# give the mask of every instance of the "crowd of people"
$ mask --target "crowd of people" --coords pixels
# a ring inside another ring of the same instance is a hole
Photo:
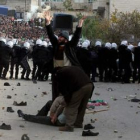
[[[5,43],[5,45],[10,46],[7,44],[11,41],[13,42],[10,50],[8,46],[9,52],[11,49],[11,53],[8,52],[9,58],[7,58],[6,69],[2,72],[2,64],[0,70],[0,77],[5,79],[7,73],[9,69],[9,63],[10,65],[10,78],[13,78],[14,69],[14,65],[16,66],[15,79],[17,79],[19,71],[19,66],[23,67],[21,79],[29,79],[30,74],[31,70],[30,66],[27,60],[31,58],[33,59],[32,79],[45,80],[49,79],[47,74],[52,73],[53,65],[53,52],[52,45],[49,40],[46,30],[43,28],[34,27],[33,24],[28,24],[25,22],[15,22],[11,17],[3,16],[1,14],[0,18],[1,44]],[[135,47],[126,41],[122,41],[120,44],[112,43],[112,44],[108,42],[103,44],[99,41],[95,42],[92,46],[89,40],[81,41],[80,38],[77,47],[75,50],[78,60],[80,64],[86,73],[91,79],[95,83],[98,75],[99,81],[112,82],[119,82],[128,83],[137,81],[137,79],[140,84],[140,74],[139,53],[140,55],[139,48],[139,43],[137,47]],[[5,56],[6,57],[5,53],[1,50],[0,54],[3,60]],[[26,78],[23,77],[28,70]],[[24,64],[22,61],[24,58]],[[38,72],[37,70],[38,67]]]
[[[87,40],[81,41],[81,37],[82,27],[84,21],[86,17],[82,17],[79,21],[75,31],[70,38],[68,31],[62,31],[56,35],[53,31],[51,24],[52,17],[49,12],[45,12],[46,27],[42,29],[37,28],[37,32],[32,30],[28,24],[20,25],[16,24],[16,29],[9,34],[13,37],[9,39],[1,35],[0,42],[0,79],[7,79],[7,73],[10,65],[10,78],[19,79],[19,69],[20,65],[23,68],[21,74],[21,79],[30,80],[30,76],[32,80],[39,80],[43,81],[48,79],[48,74],[51,73],[52,75],[52,96],[51,105],[53,105],[60,95],[64,98],[65,104],[62,111],[65,116],[65,121],[64,126],[59,128],[60,131],[73,131],[75,127],[82,128],[83,124],[84,116],[88,99],[92,97],[92,94],[94,90],[94,82],[96,82],[96,77],[98,76],[100,82],[115,82],[130,83],[131,77],[134,84],[136,80],[140,84],[140,42],[136,48],[125,40],[121,42],[119,46],[115,43],[108,43],[103,44],[99,41],[96,41],[94,45],[91,44],[91,41]],[[46,119],[47,112],[45,109],[46,113],[41,114],[36,116],[28,115],[23,114],[22,111],[18,111],[19,116],[23,117],[24,119],[29,120],[35,122],[40,122],[45,121],[43,115]],[[8,19],[1,22],[1,31],[6,33],[4,27],[5,22],[10,22],[8,25],[14,29],[15,23],[7,17],[5,18]],[[55,124],[59,117],[55,110],[49,117],[49,124]],[[28,59],[32,59],[33,65],[32,69],[29,63],[28,64]],[[47,103],[43,108],[43,109],[48,107]],[[22,37],[27,39],[21,41]],[[46,38],[41,38],[43,34]],[[15,75],[14,72],[14,66],[15,68]]]

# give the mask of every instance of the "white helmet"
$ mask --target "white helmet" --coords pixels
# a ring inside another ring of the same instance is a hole
[[[14,44],[13,43],[12,41],[8,41],[7,44],[10,48],[12,48]]]
[[[42,46],[43,46],[47,47],[48,45],[46,41],[42,41]]]
[[[133,51],[134,47],[131,43],[129,46],[128,44],[128,49],[132,51]]]
[[[5,40],[2,36],[0,39],[0,41],[1,41],[5,43],[6,45],[6,38]]]
[[[138,44],[138,47],[140,47],[140,41]]]
[[[42,41],[43,40],[39,39],[36,41],[36,45],[42,45]]]
[[[87,41],[86,43],[85,40],[82,44],[82,48],[83,48],[87,49],[89,45]]]
[[[111,43],[107,42],[105,45],[105,47],[110,49],[111,47]]]
[[[18,40],[16,39],[14,39],[12,40],[13,44],[18,44]]]
[[[28,49],[30,48],[30,43],[26,42],[25,42],[23,46]]]
[[[112,43],[111,46],[111,48],[113,48],[117,49],[117,44],[116,43]]]
[[[88,40],[83,41],[88,43],[88,47],[90,45],[90,41]]]
[[[51,42],[49,40],[48,46],[52,46]]]
[[[121,45],[123,45],[127,46],[128,45],[128,41],[126,40],[125,40],[121,42]]]
[[[103,44],[99,41],[96,41],[95,44],[95,46],[101,46]]]

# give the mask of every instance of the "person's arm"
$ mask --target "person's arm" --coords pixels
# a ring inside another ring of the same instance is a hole
[[[53,47],[57,44],[57,39],[55,35],[54,34],[53,30],[51,26],[51,23],[52,17],[49,11],[47,11],[46,13],[45,11],[44,17],[45,15],[46,23],[46,28],[48,36]]]
[[[50,117],[53,124],[57,119],[58,115],[60,115],[62,112],[64,108],[65,104],[64,98],[61,96],[60,96],[56,98],[53,103],[50,109]]]
[[[84,21],[86,18],[85,16],[81,18],[78,23],[78,26],[77,26],[73,36],[70,42],[71,46],[70,44],[71,47],[76,47],[79,41],[81,34],[82,28]]]

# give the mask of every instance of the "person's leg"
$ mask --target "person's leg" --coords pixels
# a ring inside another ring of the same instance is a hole
[[[74,124],[82,127],[83,119],[87,103],[92,91],[93,85],[91,84],[89,84],[83,87],[79,90],[73,93],[72,98],[70,102],[65,108],[64,115],[65,113],[66,121],[66,126],[59,129],[61,131],[73,131],[74,127]]]
[[[9,69],[9,62],[5,62],[4,66],[3,77],[5,79],[8,71]]]
[[[58,88],[58,84],[56,78],[55,72],[53,72],[52,77],[52,100],[54,101],[59,95]],[[55,70],[54,69],[54,71],[55,71]]]
[[[50,110],[52,104],[52,100],[51,100],[47,102],[37,114],[36,116],[47,116],[47,115]]]
[[[16,65],[15,70],[16,68],[15,73],[15,79],[18,79],[19,68],[19,64],[17,62]]]
[[[25,120],[31,122],[42,124],[47,125],[59,126],[63,126],[65,124],[61,124],[58,120],[53,124],[51,121],[51,118],[48,116],[39,116],[27,114],[25,114],[20,110],[17,111],[17,112],[19,116],[20,117],[21,117]]]
[[[13,77],[14,65],[14,61],[15,60],[11,59],[11,63],[10,72],[10,79],[14,78]]]
[[[84,93],[84,96],[82,100],[78,109],[78,114],[75,122],[75,126],[79,127],[83,125],[83,123],[85,112],[90,95],[91,97],[91,93],[93,90],[93,85],[89,84],[88,85],[82,88],[82,92]]]
[[[0,79],[2,76],[3,64],[1,62],[0,65]]]

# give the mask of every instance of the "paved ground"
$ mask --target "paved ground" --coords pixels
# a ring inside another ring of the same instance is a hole
[[[129,101],[129,100],[134,94],[139,100],[140,96],[140,85],[136,84],[131,84],[109,83],[101,83],[99,82],[95,83],[95,88],[94,93],[92,99],[94,100],[98,99],[102,99],[107,102],[108,102],[109,106],[108,111],[98,113],[94,114],[86,114],[85,117],[84,124],[90,123],[91,119],[96,120],[95,123],[91,123],[95,126],[94,132],[100,132],[99,136],[95,137],[81,137],[83,129],[77,129],[73,132],[59,132],[57,127],[50,126],[38,124],[27,122],[18,117],[17,112],[18,108],[24,111],[23,112],[32,114],[36,114],[39,109],[51,98],[51,86],[50,81],[44,82],[39,82],[35,85],[32,81],[16,80],[7,80],[9,81],[0,80],[0,125],[3,123],[10,124],[13,130],[0,130],[0,140],[20,140],[23,134],[28,134],[31,140],[69,140],[73,139],[82,140],[119,140],[117,139],[126,140],[139,140],[140,132],[140,104]],[[23,107],[14,106],[12,102],[16,101],[19,103],[22,101],[27,101],[27,106]],[[6,107],[12,107],[15,112],[13,113],[6,112]],[[108,107],[99,107],[95,107],[95,111],[96,110],[106,109]],[[3,86],[4,82],[9,82],[10,86]],[[7,95],[11,95],[12,97],[11,99],[7,99]],[[22,86],[16,86],[19,81]],[[47,95],[45,95],[41,92],[47,92]],[[96,95],[97,92],[101,95]],[[109,90],[110,87],[113,90]],[[21,127],[22,124],[25,127]]]

